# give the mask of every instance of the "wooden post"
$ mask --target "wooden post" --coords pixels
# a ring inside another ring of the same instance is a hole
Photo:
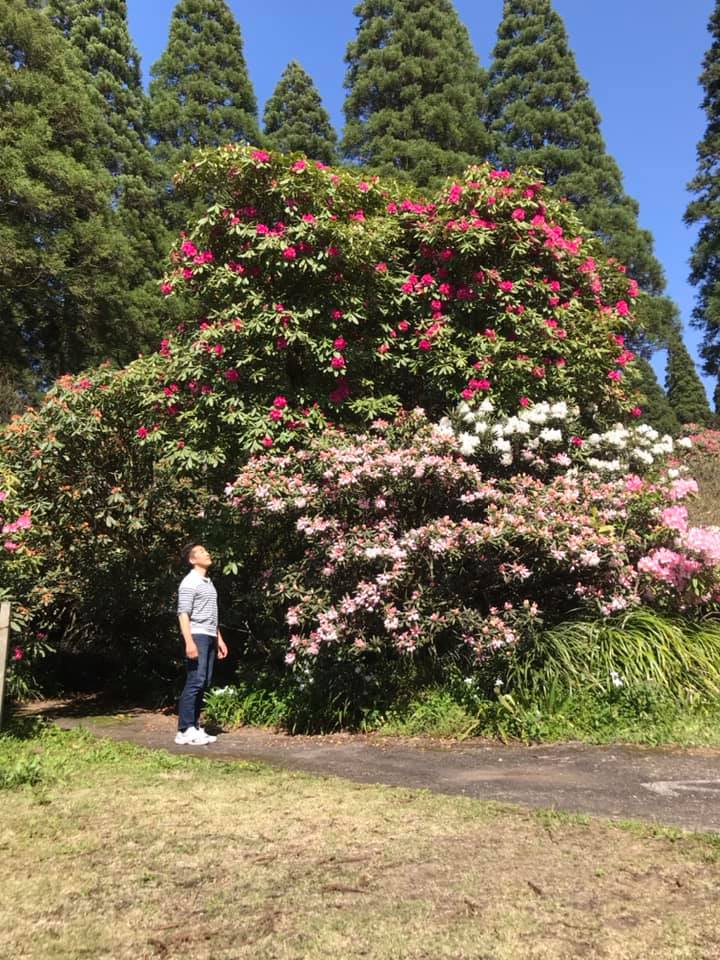
[[[0,605],[0,730],[2,727],[5,680],[8,657],[11,606],[9,602],[2,602]]]

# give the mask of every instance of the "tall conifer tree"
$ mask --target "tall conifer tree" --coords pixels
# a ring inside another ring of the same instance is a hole
[[[268,145],[279,151],[288,153],[298,151],[327,164],[337,163],[337,136],[312,79],[297,61],[291,61],[284,71],[272,96],[266,104],[264,115],[264,126]]]
[[[257,103],[246,66],[240,29],[225,0],[179,0],[172,14],[167,49],[150,71],[152,78],[149,88],[149,128],[158,156],[172,175],[196,148],[243,141],[259,143],[260,135],[257,119]]]
[[[468,34],[450,0],[361,0],[354,11],[359,20],[355,40],[348,44],[345,106],[346,124],[343,143],[344,156],[378,173],[409,179],[422,186],[462,170],[470,163],[487,158],[491,143],[480,116],[485,75],[480,66]]]
[[[707,121],[705,134],[697,149],[697,171],[688,188],[695,196],[686,211],[685,220],[689,225],[700,225],[699,234],[691,255],[691,281],[698,289],[696,305],[693,314],[694,325],[705,332],[700,350],[706,372],[717,378],[716,405],[720,399],[720,0],[717,1],[709,22],[709,30],[712,42],[704,58],[700,82],[704,90],[703,107]],[[720,405],[715,408],[720,414]]]
[[[637,385],[643,396],[642,404],[643,416],[643,421],[648,423],[662,434],[676,435],[680,430],[680,423],[671,405],[667,395],[661,385],[650,362],[646,358],[639,356],[636,362],[634,374],[637,381]]]
[[[682,424],[693,423],[704,424],[708,422],[711,416],[707,395],[688,350],[680,337],[675,337],[669,343],[666,372],[665,389],[668,400],[677,418]]]
[[[163,323],[165,312],[159,292],[159,280],[172,237],[162,221],[162,203],[164,188],[163,172],[151,153],[145,127],[146,102],[141,83],[140,59],[129,34],[126,0],[48,0],[45,10],[79,53],[83,65],[101,97],[111,135],[96,146],[113,178],[114,207],[126,239],[133,246],[132,267],[122,284],[128,295],[123,316],[129,340],[135,339],[135,349],[144,349],[155,339]]]
[[[562,19],[553,9],[550,0],[506,0],[489,74],[488,99],[488,122],[494,136],[498,160],[504,165],[539,168],[544,179],[575,204],[585,225],[607,241],[610,253],[625,265],[648,297],[643,298],[638,313],[652,345],[664,346],[679,328],[676,306],[664,296],[665,280],[662,268],[654,254],[652,235],[638,226],[638,203],[624,192],[620,168],[606,150],[600,127],[600,116],[590,96],[588,85],[579,72]]]
[[[108,142],[110,134],[100,97],[89,82],[75,51],[59,31],[49,27],[45,14],[23,3],[0,0],[0,316],[4,333],[0,341],[0,360],[5,374],[19,388],[31,389],[56,375],[108,356],[124,363],[134,355],[133,338],[125,312],[125,277],[132,268],[132,247],[121,229],[112,204],[112,180],[97,145]]]

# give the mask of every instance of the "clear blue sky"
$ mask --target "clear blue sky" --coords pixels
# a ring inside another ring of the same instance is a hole
[[[706,28],[715,2],[709,0],[554,0],[555,9],[562,16],[581,72],[602,117],[602,128],[608,151],[615,157],[624,175],[626,192],[640,202],[640,224],[653,232],[657,256],[665,268],[669,294],[679,305],[690,350],[697,359],[698,332],[688,326],[695,293],[687,282],[689,254],[696,235],[681,222],[689,197],[685,186],[696,170],[696,143],[704,135],[705,119],[700,107],[702,92],[698,82],[702,59],[711,42]],[[344,55],[347,43],[355,34],[354,0],[228,0],[243,34],[245,55],[261,112],[288,60],[297,59],[312,76],[339,133],[342,129]],[[142,58],[144,81],[165,47],[174,0],[128,0],[130,30]],[[456,9],[467,27],[483,65],[488,67],[502,10],[502,0],[455,0]]]

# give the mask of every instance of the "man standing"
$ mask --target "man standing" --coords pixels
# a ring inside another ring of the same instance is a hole
[[[199,723],[204,694],[211,682],[215,658],[224,659],[227,655],[227,649],[218,626],[217,592],[207,574],[213,560],[203,545],[194,542],[183,549],[183,558],[193,567],[180,584],[178,599],[178,615],[180,628],[185,645],[187,675],[185,685],[179,700],[178,731],[174,742],[183,745],[203,745],[216,741],[216,737],[208,735]]]

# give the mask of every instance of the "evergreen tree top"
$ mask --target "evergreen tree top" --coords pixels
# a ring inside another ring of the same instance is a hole
[[[282,152],[302,152],[313,158],[332,165],[337,162],[337,136],[311,77],[297,61],[293,60],[286,67],[271,98],[267,102],[264,115],[265,133],[272,147]]]
[[[575,204],[584,223],[607,242],[610,253],[623,264],[649,296],[639,311],[651,341],[662,345],[677,327],[676,310],[672,302],[661,296],[665,288],[664,272],[653,251],[652,235],[638,225],[639,204],[625,193],[621,172],[615,160],[607,153],[600,126],[601,119],[570,47],[565,25],[549,0],[505,0],[489,75],[487,119],[495,139],[498,162],[509,167],[531,166],[540,169],[544,180]]]
[[[257,104],[246,66],[240,29],[225,0],[179,0],[172,14],[168,46],[151,71],[150,96],[150,130],[159,147],[159,152],[178,162],[198,146],[217,146],[225,143],[245,140],[257,143],[260,137],[257,121]]]
[[[690,282],[698,287],[696,304],[693,313],[693,324],[705,331],[701,351],[706,372],[720,377],[720,261],[718,257],[718,236],[720,232],[720,0],[717,1],[708,26],[712,41],[705,55],[700,80],[704,93],[702,105],[707,121],[705,132],[697,148],[697,167],[695,176],[688,185],[689,191],[695,195],[689,204],[685,214],[685,223],[700,225],[698,237],[692,252]]]
[[[353,11],[360,20],[355,40],[348,45],[347,54],[344,155],[375,170],[397,176],[409,176],[421,185],[461,170],[469,162],[487,157],[490,142],[480,117],[484,77],[466,29],[449,0],[362,0]]]

